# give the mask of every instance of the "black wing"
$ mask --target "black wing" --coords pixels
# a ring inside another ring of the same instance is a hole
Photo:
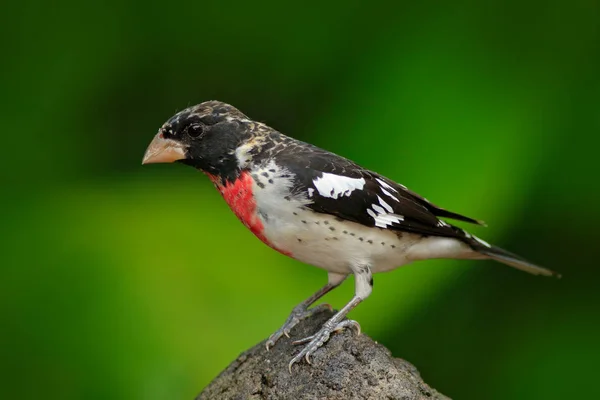
[[[446,217],[477,224],[482,222],[440,208],[403,186],[374,172],[362,168],[352,161],[307,144],[294,146],[294,152],[284,151],[276,155],[277,160],[295,175],[294,192],[298,193],[303,192],[313,202],[308,207],[317,212],[329,214],[368,226],[416,233],[426,235],[457,237],[464,239],[464,231],[439,220],[438,217]]]

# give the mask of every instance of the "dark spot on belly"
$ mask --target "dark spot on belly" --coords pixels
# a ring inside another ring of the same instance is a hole
[[[269,172],[275,173],[277,171],[274,169],[269,169]]]
[[[332,226],[331,226],[328,228],[332,231],[335,231],[335,228]]]
[[[303,220],[300,221],[305,224],[307,223],[307,221]]]
[[[351,232],[350,234],[351,236],[355,236],[355,233]]]
[[[338,237],[332,237],[333,240],[339,240]]]
[[[365,240],[361,237],[357,238],[361,241],[363,241]]]
[[[330,224],[329,223],[329,221],[325,220],[324,223],[326,225]]]
[[[263,172],[261,175],[268,178],[269,176],[270,175],[266,172]]]
[[[265,186],[263,183],[257,180],[256,183],[259,188],[264,188]]]
[[[396,248],[396,246],[395,245],[391,245],[391,248]]]
[[[284,199],[288,201],[291,201],[291,197],[289,196],[284,196]],[[294,215],[298,215],[295,213],[294,211]]]
[[[320,225],[320,221],[315,221],[315,224]]]
[[[274,183],[273,179],[269,179],[268,181],[271,185],[272,184]]]
[[[385,242],[381,242],[381,245],[385,245]]]
[[[370,244],[373,244],[373,241],[371,240],[366,241]]]
[[[326,236],[325,241],[329,241],[329,238],[327,237]]]
[[[297,216],[298,215],[297,212],[293,212],[293,215]]]
[[[265,222],[269,220],[269,218],[267,214],[263,211],[259,209],[258,212],[258,213],[260,216]]]
[[[254,180],[256,181],[260,180],[259,179],[258,175],[254,174],[251,175]]]
[[[403,233],[399,231],[397,231],[395,232],[397,237],[399,238],[397,239],[402,239],[403,235]]]
[[[302,242],[302,239],[301,238],[297,238],[298,242]]]
[[[348,231],[346,230],[343,231],[344,234],[348,234]]]

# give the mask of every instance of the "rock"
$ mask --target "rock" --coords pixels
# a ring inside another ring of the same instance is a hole
[[[355,329],[347,329],[340,333],[333,334],[328,343],[312,355],[312,366],[303,362],[294,364],[291,376],[288,369],[288,364],[292,357],[300,351],[301,347],[292,345],[292,341],[306,337],[317,331],[327,319],[334,315],[329,311],[322,311],[303,321],[292,330],[290,339],[283,337],[269,352],[265,349],[265,340],[242,354],[212,381],[195,400],[298,399],[325,399],[329,400],[366,399],[405,400],[420,399],[449,399],[427,385],[421,378],[416,368],[406,361],[392,357],[390,351],[364,334],[357,335]]]

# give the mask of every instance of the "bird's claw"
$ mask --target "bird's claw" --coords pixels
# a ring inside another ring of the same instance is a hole
[[[357,330],[357,335],[361,335],[361,329],[360,325],[357,321],[353,320],[345,320],[341,322],[334,328],[334,332],[338,332],[348,327],[353,327]]]
[[[357,330],[357,334],[360,335],[361,333],[361,329],[360,325],[357,321],[353,320],[344,320],[336,325],[332,330],[332,332],[339,332],[344,329],[348,327],[353,327]],[[307,343],[313,340],[319,333],[306,337],[292,342],[293,345],[299,345]]]
[[[329,323],[327,323],[315,334],[293,342],[294,345],[308,343],[290,362],[288,366],[291,375],[292,372],[292,366],[303,358],[305,359],[308,364],[312,364],[310,360],[311,355],[328,341],[332,332],[338,332],[346,328],[351,327],[356,328],[358,334],[362,333],[360,326],[355,320],[344,320],[331,327]]]
[[[296,315],[292,314],[285,323],[282,327],[272,334],[266,342],[266,349],[269,350],[273,347],[280,338],[285,335],[288,339],[290,337],[289,334],[290,329],[294,327],[300,320]]]
[[[301,306],[294,308],[290,315],[282,327],[272,334],[266,342],[266,349],[270,350],[282,336],[287,336],[285,337],[290,338],[290,331],[301,321],[311,316],[317,312],[325,309],[331,311],[332,309],[331,305],[327,304],[321,304],[309,309]]]

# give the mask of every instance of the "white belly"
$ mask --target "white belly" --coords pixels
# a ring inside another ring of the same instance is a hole
[[[287,218],[282,215],[277,216],[265,213],[261,216],[264,226],[264,235],[274,246],[290,253],[292,257],[301,261],[333,272],[344,273],[351,273],[350,265],[370,265],[373,272],[380,272],[387,271],[408,263],[412,261],[407,255],[414,244],[422,240],[419,235],[404,233],[400,239],[397,233],[378,228],[370,228],[354,222],[338,220],[334,217],[327,214],[319,214],[306,210],[296,209],[295,216],[291,211]]]

